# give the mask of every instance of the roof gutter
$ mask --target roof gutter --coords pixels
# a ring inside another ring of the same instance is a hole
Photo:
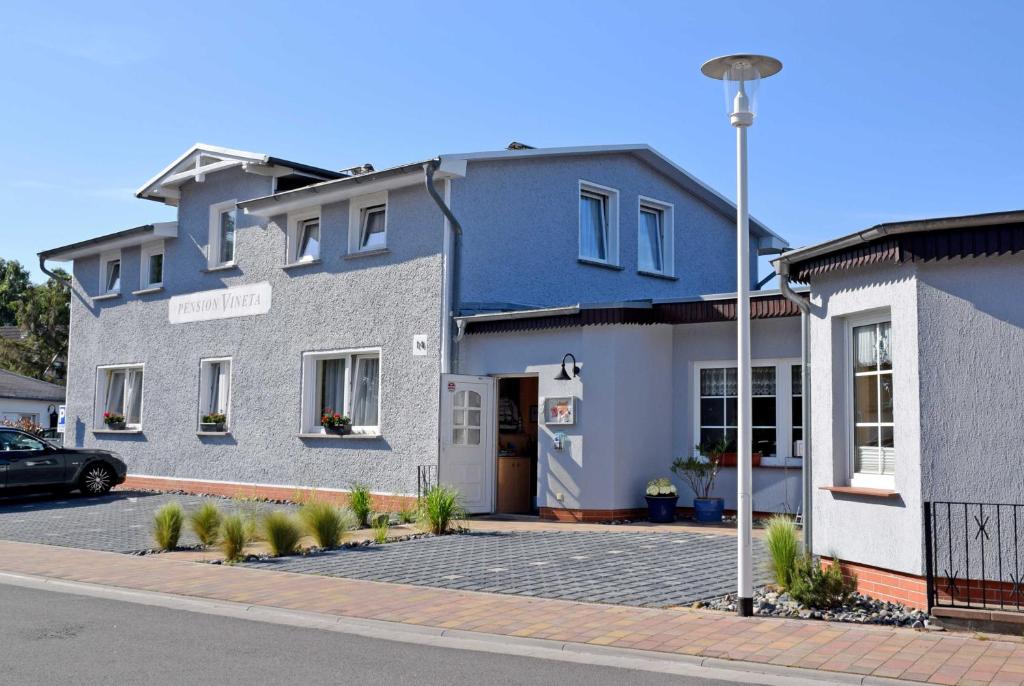
[[[63,276],[47,268],[46,263],[47,258],[45,253],[41,253],[39,256],[39,266],[41,271],[59,284],[70,289],[71,278],[68,276]],[[53,363],[51,360],[51,367]]]

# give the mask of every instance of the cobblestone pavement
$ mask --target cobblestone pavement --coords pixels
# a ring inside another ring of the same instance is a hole
[[[225,513],[240,509],[257,512],[267,508],[279,509],[287,506],[234,501],[225,498],[126,491],[114,491],[104,496],[94,497],[68,496],[57,498],[50,496],[35,496],[0,498],[0,539],[113,552],[131,553],[154,548],[150,529],[154,513],[166,503],[179,502],[187,512],[196,508],[206,500],[215,500]],[[199,544],[186,525],[182,531],[179,546],[184,547]]]
[[[686,605],[735,592],[736,540],[731,536],[693,533],[573,532],[542,531],[505,533],[483,532],[355,548],[302,557],[291,557],[248,563],[252,567],[366,580],[557,599],[656,607]],[[767,555],[762,542],[755,539],[755,585],[769,581],[765,569]]]

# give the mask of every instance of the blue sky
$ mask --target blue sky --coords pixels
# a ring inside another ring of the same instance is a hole
[[[540,146],[646,142],[731,198],[734,194],[734,142],[719,85],[698,73],[704,59],[731,52],[760,52],[781,58],[784,72],[761,85],[761,113],[751,133],[751,206],[753,214],[798,246],[886,221],[1021,208],[1024,177],[1019,26],[1024,22],[1024,6],[1008,2],[599,2],[448,2],[225,3],[21,3],[5,8],[2,56],[0,123],[0,256],[21,260],[39,280],[36,251],[151,221],[173,219],[174,209],[132,197],[135,189],[196,141],[261,152],[336,169],[371,161],[377,168],[445,153],[502,148],[513,139]]]

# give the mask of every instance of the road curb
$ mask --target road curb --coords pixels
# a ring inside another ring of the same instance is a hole
[[[916,682],[709,657],[692,656],[533,638],[506,636],[343,616],[149,591],[0,571],[0,583],[19,587],[51,591],[178,610],[311,629],[325,630],[387,640],[446,648],[483,652],[705,678],[748,684],[763,684],[767,686],[811,686],[815,684],[830,684],[870,686],[905,686]]]

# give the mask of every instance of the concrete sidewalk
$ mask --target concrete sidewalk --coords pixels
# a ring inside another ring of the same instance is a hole
[[[719,658],[751,663],[946,684],[1024,685],[1024,640],[1009,638],[982,640],[963,635],[933,634],[911,630],[766,618],[746,618],[704,611],[638,608],[488,594],[314,576],[190,562],[163,555],[132,557],[111,553],[0,541],[0,571],[140,590],[412,625],[570,643],[627,648],[679,655]]]

